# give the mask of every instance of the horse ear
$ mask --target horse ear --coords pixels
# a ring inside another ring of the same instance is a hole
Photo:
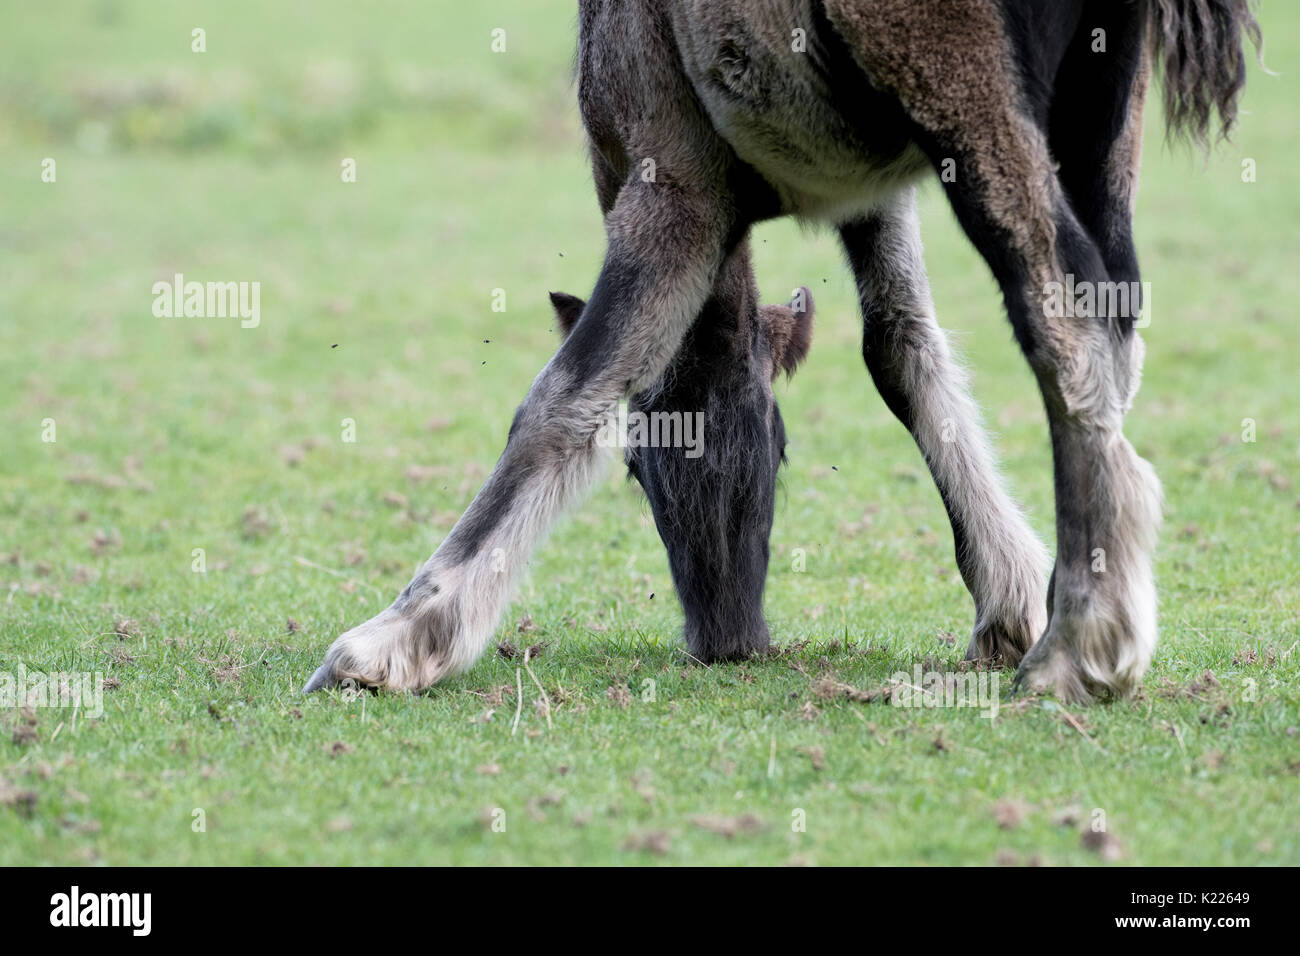
[[[566,338],[581,315],[586,303],[581,299],[563,292],[551,292],[549,295],[559,323],[562,338]]]
[[[760,315],[768,333],[772,353],[774,378],[781,370],[790,376],[807,356],[811,343],[814,310],[812,296],[807,287],[800,287],[786,306],[760,306]]]

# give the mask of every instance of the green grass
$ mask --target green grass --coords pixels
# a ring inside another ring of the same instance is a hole
[[[1240,132],[1208,162],[1161,147],[1159,109],[1152,109],[1137,220],[1140,251],[1155,303],[1145,378],[1127,433],[1163,476],[1169,507],[1158,555],[1162,639],[1142,699],[1065,712],[1048,699],[1005,707],[995,721],[969,709],[911,710],[816,695],[821,676],[870,690],[918,661],[958,662],[973,618],[940,502],[911,441],[875,394],[860,361],[853,287],[832,237],[776,222],[755,233],[756,272],[769,302],[806,282],[818,300],[813,356],[779,396],[792,440],[774,534],[766,613],[785,654],[735,667],[694,667],[679,648],[680,611],[644,498],[614,473],[538,552],[498,638],[547,646],[531,668],[556,702],[549,728],[528,675],[514,733],[516,664],[490,652],[474,670],[415,698],[296,694],[334,635],[384,607],[452,525],[499,454],[513,409],[556,344],[546,291],[589,292],[604,248],[570,83],[574,15],[543,5],[228,3],[196,13],[175,5],[97,0],[57,10],[23,3],[0,14],[6,52],[0,63],[0,554],[0,671],[102,671],[110,680],[100,721],[60,709],[0,710],[0,863],[877,863],[1104,862],[1079,835],[1100,810],[1126,864],[1300,863],[1300,634],[1300,499],[1294,304],[1300,291],[1294,92],[1300,13],[1274,1],[1263,16],[1274,78],[1253,70]],[[965,353],[1015,491],[1051,541],[1050,463],[1043,414],[988,275],[933,186],[922,197],[928,260],[940,317]],[[241,330],[237,319],[155,319],[150,286],[177,271],[192,279],[261,281],[261,327]],[[207,29],[207,54],[189,52],[192,27]],[[495,26],[507,28],[508,53],[488,51]],[[357,159],[358,183],[340,182],[342,158]],[[40,182],[43,158],[57,160],[57,183]],[[1256,160],[1258,182],[1241,182],[1242,158]],[[507,290],[508,312],[491,311],[495,288]],[[42,442],[43,420],[55,419],[58,441]],[[356,421],[356,442],[341,441],[342,420]]]

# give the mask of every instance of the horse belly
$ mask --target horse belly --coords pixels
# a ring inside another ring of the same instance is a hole
[[[783,212],[807,218],[841,221],[878,203],[922,176],[930,164],[913,140],[907,118],[894,98],[873,88],[865,75],[817,28],[815,14],[803,0],[698,0],[686,4],[674,23],[685,69],[715,128],[742,160],[757,169],[782,198]]]

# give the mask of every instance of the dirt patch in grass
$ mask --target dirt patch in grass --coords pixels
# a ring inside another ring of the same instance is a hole
[[[515,693],[514,685],[502,684],[483,690],[473,690],[468,692],[476,696],[482,698],[491,708],[501,707],[505,699]]]
[[[1217,697],[1221,688],[1221,684],[1212,670],[1206,669],[1201,676],[1185,684],[1180,684],[1169,678],[1163,680],[1157,690],[1158,695],[1167,699],[1189,699],[1205,701],[1209,701]]]
[[[832,674],[827,673],[812,680],[811,689],[814,696],[822,701],[840,698],[862,703],[883,702],[890,701],[895,690],[895,685],[885,684],[873,689],[864,689],[840,680]]]
[[[259,507],[247,507],[243,513],[241,520],[241,536],[246,540],[252,541],[264,538],[270,534],[273,526],[266,509]]]
[[[1017,828],[1029,813],[1029,806],[1022,801],[1014,798],[1000,799],[993,805],[992,814],[999,828],[1006,830],[1011,830]]]
[[[511,642],[503,641],[497,645],[498,655],[507,660],[512,660],[526,654],[529,661],[536,660],[545,650],[548,645],[544,642],[533,644],[522,651]],[[529,630],[536,629],[531,623],[531,618],[527,618],[529,625]],[[519,628],[520,633],[525,632],[521,621]]]
[[[697,827],[730,839],[739,834],[748,836],[759,832],[762,828],[762,821],[755,814],[745,814],[734,817],[707,814],[690,817],[690,822]]]
[[[647,852],[657,855],[666,855],[671,849],[672,836],[667,831],[659,830],[653,830],[630,836],[622,845],[622,850],[626,852]]]
[[[1246,648],[1235,654],[1232,661],[1234,665],[1245,667],[1260,664],[1265,667],[1272,667],[1277,662],[1277,654],[1275,648],[1267,647],[1262,654],[1255,648]]]
[[[1103,860],[1114,861],[1121,860],[1125,856],[1126,851],[1121,841],[1107,831],[1101,831],[1086,829],[1081,834],[1080,843],[1083,848],[1097,855]]]
[[[4,780],[0,778],[0,806],[13,810],[25,817],[32,816],[39,798],[38,793],[34,790],[15,787]]]
[[[211,675],[220,683],[233,683],[239,681],[248,665],[238,660],[233,655],[225,654],[218,661],[200,657],[195,658],[207,667]]]

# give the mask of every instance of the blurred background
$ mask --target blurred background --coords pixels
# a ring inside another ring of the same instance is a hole
[[[157,3],[144,0],[8,3],[0,11],[0,434],[0,660],[22,653],[51,667],[113,665],[107,619],[130,618],[210,659],[281,655],[274,690],[289,694],[336,633],[384,607],[454,523],[502,449],[513,411],[557,342],[546,292],[590,293],[604,251],[601,227],[572,86],[577,7],[571,2],[290,2]],[[1159,97],[1151,97],[1136,233],[1153,307],[1145,379],[1127,433],[1165,480],[1169,514],[1159,553],[1164,639],[1156,667],[1195,669],[1205,648],[1228,658],[1241,635],[1286,646],[1294,640],[1300,595],[1300,429],[1295,312],[1299,282],[1296,75],[1300,8],[1275,0],[1261,10],[1273,78],[1253,66],[1238,134],[1209,159],[1165,147]],[[791,441],[773,538],[768,614],[779,641],[852,635],[910,653],[961,654],[972,618],[942,507],[914,445],[877,397],[859,358],[860,323],[851,279],[832,236],[781,222],[760,226],[752,240],[763,299],[784,302],[799,284],[813,289],[817,322],[810,362],[778,390]],[[661,546],[639,492],[614,473],[539,552],[507,628],[526,615],[558,639],[673,642],[680,619]],[[933,184],[922,190],[924,237],[939,317],[968,361],[1015,491],[1050,544],[1052,534],[1049,448],[1037,390],[1013,341],[995,287]],[[236,318],[157,318],[152,287],[179,272],[192,281],[260,282],[260,325],[246,330]],[[144,700],[166,699],[173,672],[165,667],[142,678]],[[791,573],[795,550],[805,552],[807,573]],[[191,574],[197,548],[209,573]],[[41,440],[50,419],[58,441]]]
[[[326,498],[360,518],[333,533],[329,565],[360,541],[381,590],[398,587],[432,542],[414,528],[446,530],[500,450],[513,409],[555,345],[546,291],[590,292],[604,248],[571,82],[576,10],[572,3],[282,3],[162,4],[136,0],[7,5],[0,62],[0,419],[10,437],[1,467],[0,538],[35,552],[62,547],[63,529],[42,506],[84,510],[99,483],[148,484],[150,492],[98,498],[86,537],[102,530],[119,553],[101,588],[140,576],[163,586],[149,555],[214,537],[246,567],[272,567],[288,556],[271,540],[243,538],[243,513],[304,507],[289,528],[313,525]],[[1209,160],[1163,147],[1161,110],[1152,107],[1137,218],[1140,252],[1155,308],[1145,383],[1130,429],[1172,488],[1173,526],[1258,525],[1253,547],[1293,561],[1292,511],[1251,516],[1260,496],[1243,496],[1237,513],[1194,491],[1212,477],[1264,470],[1258,495],[1271,495],[1268,475],[1295,471],[1294,315],[1299,191],[1293,170],[1297,115],[1288,73],[1299,14],[1274,2],[1262,11],[1273,78],[1253,70],[1238,136]],[[862,556],[901,549],[950,568],[945,518],[909,440],[875,397],[856,353],[860,329],[850,280],[832,237],[783,222],[760,227],[754,241],[759,281],[767,301],[784,301],[796,285],[809,284],[819,305],[813,356],[783,397],[793,442],[786,519],[777,521],[777,549],[820,548],[824,571],[798,605],[855,613],[841,582],[858,577],[877,602],[902,593],[887,576],[878,589],[863,573]],[[936,187],[924,191],[925,242],[940,317],[975,368],[976,387],[1039,527],[1050,535],[1050,487],[1040,405],[987,273],[958,231]],[[155,319],[151,286],[180,272],[192,280],[260,281],[262,322],[256,330],[225,319]],[[615,489],[560,534],[577,547],[594,526],[613,536],[634,533],[646,572],[662,578],[661,550],[645,523],[613,520],[628,504]],[[1262,444],[1238,461],[1220,446],[1249,417],[1258,421]],[[372,519],[376,483],[407,498],[408,507],[387,506],[381,530]],[[937,606],[965,615],[959,582],[949,576]],[[410,467],[446,469],[454,478],[410,482]],[[58,422],[58,445],[36,442],[44,418]],[[357,421],[357,443],[340,442],[342,419]],[[1254,160],[1258,181],[1242,183],[1242,160]],[[492,311],[493,289],[505,289],[507,312]],[[56,161],[57,182],[42,182],[44,159]],[[342,182],[341,166],[355,159],[356,183]],[[504,30],[506,52],[493,52],[493,30]],[[843,527],[874,530],[852,542]],[[207,52],[192,51],[199,28]]]

